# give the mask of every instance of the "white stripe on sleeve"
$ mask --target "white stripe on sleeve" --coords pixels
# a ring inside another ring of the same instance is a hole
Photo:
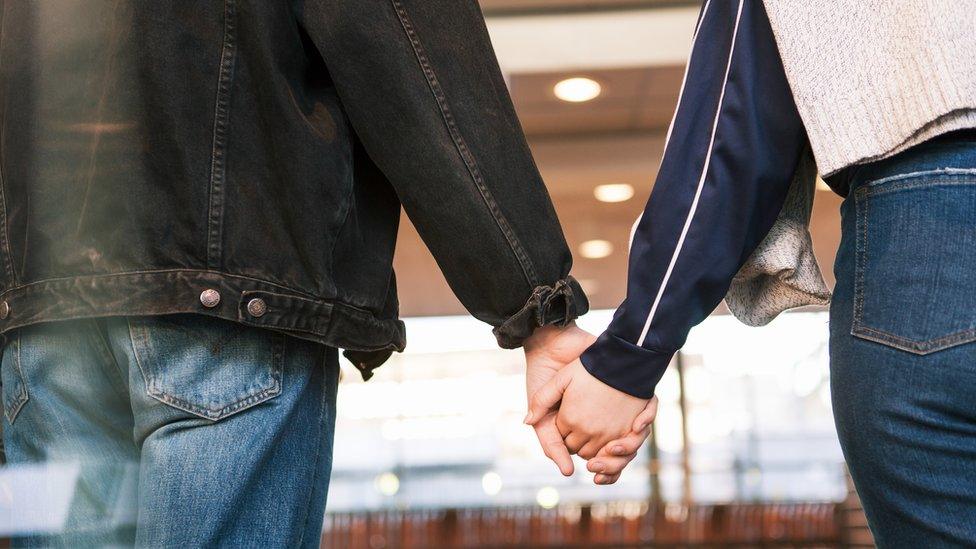
[[[707,175],[712,155],[716,135],[735,48],[737,34],[742,13],[744,0],[739,0],[738,8],[727,65],[717,109],[713,124],[711,136],[707,154],[693,202],[669,265],[647,318],[637,343],[638,346],[643,346],[647,336],[652,322],[671,276],[696,212]],[[668,138],[670,138],[671,129],[669,129]]]

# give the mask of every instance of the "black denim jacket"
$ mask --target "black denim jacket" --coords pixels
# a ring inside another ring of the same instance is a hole
[[[0,332],[43,321],[96,316],[198,313],[282,331],[343,348],[366,375],[406,344],[391,265],[401,205],[415,224],[457,294],[472,315],[492,325],[502,347],[516,347],[539,325],[566,323],[587,310],[587,300],[569,273],[572,261],[555,214],[523,136],[475,0],[306,0],[94,1],[86,2],[3,2],[0,26],[0,286]]]

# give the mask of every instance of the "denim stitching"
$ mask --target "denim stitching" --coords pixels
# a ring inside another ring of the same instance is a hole
[[[490,191],[487,187],[473,154],[467,146],[452,115],[444,92],[406,11],[400,0],[390,0],[409,40],[427,81],[430,89],[438,105],[445,123],[458,151],[485,203],[516,257],[529,283],[533,286],[538,285],[538,277],[527,254],[523,249],[507,220],[500,210]]]
[[[317,298],[297,289],[284,286],[271,281],[245,276],[200,269],[160,269],[147,271],[130,271],[114,273],[45,279],[10,289],[0,294],[0,299],[10,299],[11,295],[24,298],[33,294],[73,288],[80,284],[88,285],[97,280],[105,280],[107,284],[121,283],[129,284],[143,277],[153,279],[169,274],[194,276],[212,274],[229,283],[248,282],[277,287],[297,297],[307,296],[308,301],[323,306],[331,306],[338,316],[365,323],[394,339],[390,342],[374,345],[346,342],[346,350],[369,351],[402,350],[402,344],[397,343],[403,336],[396,318],[384,319],[378,318],[368,310],[336,299]],[[333,323],[323,323],[323,332],[296,331],[288,327],[270,326],[268,322],[254,325],[294,333],[310,334],[320,338],[331,338]],[[5,320],[0,320],[0,328],[4,333],[31,324],[32,319],[21,316],[12,316]],[[123,303],[117,307],[102,307],[95,313],[95,317],[128,316],[133,313],[124,309],[129,306]],[[178,312],[201,314],[237,322],[237,316],[228,316],[178,308]],[[62,320],[92,317],[87,313],[79,317],[77,312],[58,317]],[[263,289],[253,290],[267,292]]]
[[[976,170],[971,173],[958,173],[950,174],[942,172],[919,172],[919,176],[929,175],[925,180],[919,181],[915,178],[899,181],[891,181],[882,186],[864,187],[860,190],[863,197],[881,196],[889,193],[931,187],[944,187],[967,186],[976,184],[973,178],[976,177]]]
[[[10,424],[12,425],[29,399],[29,394],[27,390],[27,381],[21,365],[21,340],[19,332],[12,342],[15,346],[15,359],[12,365],[14,371],[14,375],[19,378],[21,385],[19,394],[14,397],[11,402],[13,402],[12,406],[7,406],[6,401],[4,404],[4,414]]]
[[[950,168],[949,167],[939,169],[918,171],[890,176],[866,183],[859,191],[869,192],[868,189],[875,189],[880,186],[895,182],[911,179],[916,179],[925,176],[955,176],[976,175],[976,169],[972,169]],[[932,181],[926,179],[926,183]]]
[[[341,215],[342,219],[329,251],[329,263],[330,273],[329,280],[331,295],[338,296],[339,294],[338,286],[335,275],[337,271],[336,266],[336,250],[346,228],[351,215],[355,198],[355,189],[350,186],[348,198],[345,203],[345,213]]]
[[[855,304],[851,335],[918,355],[926,355],[971,342],[976,341],[976,328],[970,329],[923,341],[914,340],[893,334],[889,332],[863,325],[864,295],[864,280],[866,268],[868,236],[868,199],[892,192],[942,185],[959,186],[976,184],[973,180],[967,178],[961,181],[957,178],[968,176],[976,176],[976,170],[967,169],[945,168],[944,169],[920,171],[892,176],[870,182],[856,190],[855,197],[858,241],[856,245]],[[918,180],[923,177],[927,178],[923,181]]]
[[[920,355],[927,355],[956,346],[976,341],[976,329],[970,329],[945,336],[924,341],[915,341],[880,330],[868,327],[861,327],[855,335],[859,337],[880,343],[887,344],[898,349]]]
[[[311,485],[305,507],[305,516],[303,523],[297,546],[301,547],[304,542],[304,536],[308,526],[308,522],[311,517],[310,508],[312,498],[315,492],[315,488],[320,481],[318,472],[322,451],[322,437],[324,436],[326,411],[328,407],[327,402],[331,392],[330,381],[331,383],[330,368],[328,363],[329,355],[329,351],[327,347],[321,346],[322,352],[323,388],[322,395],[320,399],[320,409],[318,421],[319,429],[319,443],[316,447],[316,452],[313,464],[314,469],[312,487]]]
[[[2,215],[2,220],[0,220],[0,246],[2,246],[2,252],[4,256],[4,267],[10,280],[11,286],[17,286],[17,278],[13,269],[12,260],[8,237],[5,189],[5,180],[3,176],[3,163],[0,159],[0,215]]]
[[[3,216],[0,220],[0,246],[4,255],[4,267],[10,279],[11,286],[16,286],[18,282],[13,268],[11,252],[8,237],[9,231],[7,225],[8,221],[6,207],[5,188],[5,181],[3,167],[2,155],[0,155],[0,216]],[[3,130],[6,120],[5,118],[0,121],[0,136],[7,134]],[[0,16],[0,44],[2,44],[3,30],[3,18]],[[4,147],[0,145],[0,153]],[[0,60],[0,66],[2,66],[2,60]]]
[[[855,196],[855,218],[856,222],[855,263],[856,267],[855,278],[855,293],[852,329],[852,335],[856,335],[860,331],[863,312],[864,274],[866,267],[867,241],[867,202],[861,192],[861,188]]]
[[[207,264],[208,268],[215,268],[219,266],[222,250],[224,187],[226,179],[226,149],[229,118],[230,87],[236,60],[236,0],[224,0],[224,34],[218,73],[218,82],[214,113],[213,143],[210,188],[210,198],[208,224]]]
[[[48,285],[56,285],[61,284],[67,287],[74,286],[82,280],[86,281],[118,277],[146,275],[153,276],[163,274],[211,274],[217,276],[235,279],[239,279],[277,287],[295,294],[309,298],[314,301],[328,302],[328,301],[291,287],[270,280],[206,269],[161,269],[155,270],[123,271],[103,274],[62,277],[37,280],[27,284],[6,290],[0,294],[0,299],[7,295],[16,291],[25,294],[29,293],[46,291]],[[349,307],[368,313],[365,309],[349,305]]]
[[[237,321],[246,325],[266,328],[270,325],[267,321],[256,320],[245,310],[244,305],[254,297],[263,297],[270,308],[275,306],[272,300],[280,299],[294,302],[306,302],[316,306],[333,304],[325,303],[320,300],[311,299],[266,291],[244,291],[241,296],[241,300],[238,306],[238,311]],[[305,321],[301,326],[287,327],[276,327],[276,329],[291,332],[307,332],[316,333],[327,330],[331,322],[331,314],[329,319],[324,321],[320,319],[308,317],[302,317]]]
[[[153,377],[148,375],[137,350],[135,339],[138,337],[143,348],[149,349],[149,343],[148,330],[145,325],[133,326],[131,322],[127,319],[133,351],[133,355],[139,368],[146,386],[147,395],[167,405],[203,418],[214,421],[219,421],[237,412],[267,400],[281,393],[281,362],[282,352],[281,348],[284,344],[284,334],[272,333],[271,373],[273,383],[270,387],[219,409],[205,408],[169,394],[158,388]]]

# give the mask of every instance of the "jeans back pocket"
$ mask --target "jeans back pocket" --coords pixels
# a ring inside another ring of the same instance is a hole
[[[3,409],[4,416],[10,424],[14,422],[20,411],[29,399],[26,381],[23,374],[20,362],[20,338],[18,333],[8,334],[7,343],[3,349],[0,361],[0,393],[2,393]]]
[[[855,196],[857,227],[853,335],[916,354],[924,355],[976,340],[976,170],[943,169],[895,176],[868,183],[856,189]]]
[[[285,335],[199,315],[174,315],[128,319],[134,353],[150,396],[170,406],[204,418],[216,421],[277,396],[280,392]]]

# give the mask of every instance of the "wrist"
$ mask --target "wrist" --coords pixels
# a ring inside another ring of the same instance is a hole
[[[577,317],[587,312],[589,303],[578,282],[570,275],[550,286],[537,286],[521,310],[511,316],[493,330],[501,348],[511,349],[526,345],[525,341],[542,327],[555,326],[566,327]]]
[[[596,341],[596,337],[572,323],[561,327],[547,327],[534,334],[531,342],[527,342],[525,346],[526,357],[530,360],[541,360],[564,365],[574,361],[591,345]]]
[[[552,346],[554,342],[558,340],[565,335],[583,331],[576,325],[575,321],[572,321],[563,326],[553,325],[543,326],[536,328],[533,332],[524,342],[523,347],[526,354],[534,352],[538,350]]]

